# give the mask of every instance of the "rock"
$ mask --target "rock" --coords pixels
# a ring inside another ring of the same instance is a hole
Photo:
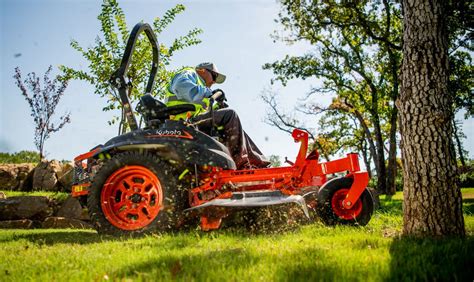
[[[42,228],[66,228],[85,229],[93,229],[94,227],[90,224],[80,220],[62,217],[49,217],[45,219],[45,220],[42,224]]]
[[[57,172],[57,177],[59,182],[62,187],[63,191],[70,192],[71,190],[72,183],[74,172],[74,167],[72,162],[68,163],[65,163],[61,164],[61,170]]]
[[[26,178],[20,186],[19,189],[20,191],[31,192],[33,189],[33,180],[35,169],[34,167],[27,175]]]
[[[34,190],[53,191],[70,191],[73,175],[73,163],[68,163],[62,164],[56,160],[50,161],[43,161],[35,167],[35,164],[28,163],[22,164],[0,164],[0,187],[5,189],[17,191],[30,191]]]
[[[4,189],[12,190],[16,191],[23,186],[23,182],[27,179],[28,174],[33,170],[35,165],[30,163],[24,163],[22,164],[0,164],[0,187]]]
[[[24,219],[20,220],[16,220],[0,221],[0,229],[28,229],[33,228],[33,221],[28,219]]]
[[[34,172],[35,164],[24,164],[18,167],[18,172],[17,179],[19,183],[19,187],[18,185],[19,190],[21,190],[28,180],[28,179],[33,172]]]
[[[58,181],[57,172],[61,171],[61,166],[58,160],[53,160],[51,161],[42,161],[35,169],[33,177],[33,190],[52,191],[57,191],[59,190],[57,186]]]
[[[84,219],[83,216],[83,209],[81,205],[77,199],[70,196],[69,196],[61,206],[56,215],[59,217],[64,217],[76,219],[80,219],[80,220]]]
[[[0,220],[30,219],[41,220],[53,214],[53,210],[51,206],[51,202],[48,197],[40,196],[18,196],[16,197],[10,197],[6,199],[0,199]]]

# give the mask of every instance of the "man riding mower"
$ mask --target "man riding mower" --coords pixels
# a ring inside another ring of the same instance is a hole
[[[241,164],[236,157],[243,146],[237,150],[227,141],[226,146],[219,141],[216,128],[226,123],[219,120],[220,110],[214,110],[214,103],[223,93],[218,91],[209,97],[207,112],[201,115],[195,113],[205,109],[198,103],[182,102],[172,80],[168,88],[173,95],[168,95],[167,105],[150,96],[158,68],[159,51],[156,37],[148,24],[138,23],[132,31],[120,67],[112,76],[110,82],[118,90],[125,115],[131,131],[116,137],[75,158],[75,171],[72,195],[85,201],[92,221],[98,232],[108,234],[138,234],[151,231],[162,231],[181,227],[190,219],[199,217],[201,229],[206,231],[219,228],[223,219],[235,210],[292,203],[299,205],[308,218],[310,211],[315,211],[324,224],[331,225],[340,224],[367,225],[373,212],[373,199],[366,187],[369,180],[368,173],[360,170],[357,154],[352,153],[343,158],[323,163],[318,162],[319,155],[316,150],[308,151],[308,133],[296,128],[292,134],[294,141],[300,143],[300,150],[294,162],[287,161],[291,166],[268,168],[258,149],[254,150],[256,158],[248,154]],[[141,32],[145,32],[153,48],[153,62],[145,93],[137,107],[145,126],[140,129],[128,97],[129,85],[126,76],[136,41]],[[196,71],[207,72],[213,81],[219,81],[219,74],[212,64],[199,65]],[[247,152],[257,148],[240,127],[242,144],[246,142]],[[224,131],[224,140],[229,140],[229,132]],[[337,172],[343,176],[327,178]],[[317,201],[304,201],[308,196]],[[174,95],[179,99],[169,99]],[[257,166],[265,168],[251,168]]]
[[[194,68],[186,68],[178,72],[164,88],[165,92],[166,105],[170,106],[188,104],[194,104],[197,110],[193,113],[193,117],[192,121],[197,125],[200,131],[212,135],[215,128],[220,128],[223,142],[229,150],[238,168],[248,167],[268,167],[270,164],[248,135],[243,131],[241,123],[237,114],[234,110],[226,108],[224,101],[226,100],[224,92],[220,89],[212,91],[210,88],[215,82],[219,84],[224,82],[227,77],[218,71],[216,66],[212,63],[202,63]],[[209,107],[209,100],[214,95],[220,107],[213,112],[213,119],[209,111],[204,110]],[[183,118],[185,116],[181,115],[173,119]]]

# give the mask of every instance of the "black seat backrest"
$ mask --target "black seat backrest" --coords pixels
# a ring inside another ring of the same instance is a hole
[[[149,94],[145,94],[140,98],[140,102],[142,106],[146,109],[155,109],[155,110],[159,109],[166,108],[166,105],[160,101],[156,99]]]
[[[151,96],[150,94],[145,94],[140,98],[140,102],[137,106],[137,111],[143,116],[145,121],[158,120],[162,121],[168,119],[170,115],[176,115],[190,111],[196,111],[195,106],[191,104],[186,104],[171,106],[167,107],[165,104]]]

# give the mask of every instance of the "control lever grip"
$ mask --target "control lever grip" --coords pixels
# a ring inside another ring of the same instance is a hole
[[[221,91],[219,90],[215,92],[210,98],[211,99],[214,101],[218,100],[224,93]]]

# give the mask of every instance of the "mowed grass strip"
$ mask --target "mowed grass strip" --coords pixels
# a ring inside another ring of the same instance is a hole
[[[27,280],[56,281],[82,281],[121,280],[152,281],[173,279],[187,281],[271,281],[300,281],[355,280],[361,281],[400,280],[472,280],[474,273],[472,267],[474,260],[474,215],[465,214],[466,228],[469,234],[466,239],[407,239],[399,236],[402,226],[401,199],[393,197],[389,200],[382,200],[381,209],[376,212],[368,226],[360,228],[343,226],[327,227],[319,223],[302,226],[294,230],[271,234],[253,234],[238,228],[209,232],[189,231],[172,234],[151,235],[141,238],[117,238],[98,235],[95,231],[63,230],[0,230],[0,281],[23,281]]]

